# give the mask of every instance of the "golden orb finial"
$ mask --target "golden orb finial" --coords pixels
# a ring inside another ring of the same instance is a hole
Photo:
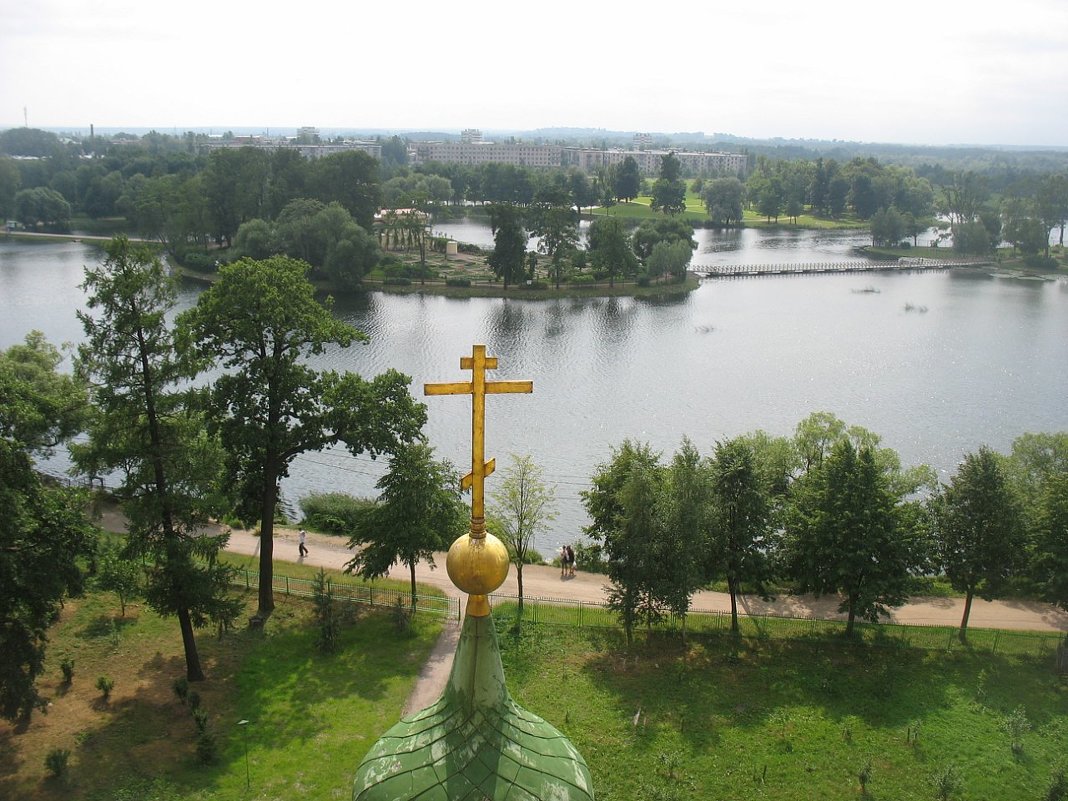
[[[487,596],[501,586],[507,576],[509,568],[509,557],[506,547],[496,536],[483,532],[478,537],[473,524],[471,533],[458,537],[449,549],[446,560],[447,573],[454,584],[462,591],[469,594],[467,614],[475,616],[483,616],[489,613]]]

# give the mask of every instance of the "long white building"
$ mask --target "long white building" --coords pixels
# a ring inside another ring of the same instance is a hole
[[[744,174],[748,167],[748,155],[735,153],[653,150],[593,149],[519,143],[496,143],[476,141],[430,142],[414,143],[408,147],[410,163],[433,162],[463,164],[472,166],[493,163],[542,168],[575,167],[587,172],[594,172],[604,167],[619,165],[629,156],[636,160],[641,175],[652,176],[659,174],[662,158],[673,151],[685,173],[726,173]]]

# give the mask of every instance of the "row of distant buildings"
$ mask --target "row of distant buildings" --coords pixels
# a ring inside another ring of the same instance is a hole
[[[408,145],[409,164],[433,162],[476,166],[494,163],[533,168],[575,168],[592,173],[622,164],[628,157],[633,158],[642,176],[654,176],[660,173],[661,160],[670,152],[674,152],[685,174],[744,174],[748,168],[748,155],[736,153],[692,151],[673,151],[646,147],[651,137],[639,134],[634,140],[641,147],[604,149],[512,142],[487,142],[476,128],[462,131],[460,141],[414,142]],[[376,158],[382,158],[381,142],[349,141],[325,144],[313,141],[318,139],[316,129],[301,129],[295,139],[270,139],[258,136],[244,136],[204,143],[206,149],[231,148],[250,146],[273,150],[296,150],[307,159],[314,159],[340,152],[358,150],[366,152]]]

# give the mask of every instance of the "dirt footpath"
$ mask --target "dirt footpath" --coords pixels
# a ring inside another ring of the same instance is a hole
[[[1044,603],[1006,600],[988,601],[974,599],[969,623],[970,627],[1068,632],[1068,613]],[[524,568],[524,593],[526,597],[604,603],[607,579],[604,575],[586,574],[579,570],[574,578],[562,579],[558,568],[529,565]],[[754,596],[740,597],[740,611],[749,615],[771,614],[832,619],[845,619],[837,610],[838,599],[827,597],[817,599],[811,596],[782,596],[767,603]],[[963,613],[963,598],[916,598],[893,612],[891,621],[904,624],[958,626]],[[307,545],[310,553],[302,562],[340,570],[352,555],[341,538],[309,533]],[[417,581],[439,588],[454,598],[461,595],[449,580],[444,568],[445,553],[435,555],[436,570],[423,561],[416,567]],[[276,529],[274,555],[276,560],[299,562],[295,529]],[[730,608],[729,594],[701,590],[693,596],[692,610],[729,612]],[[258,553],[258,540],[252,532],[233,531],[228,550],[244,554]],[[516,595],[518,590],[514,564],[498,593]],[[393,578],[407,581],[410,575],[404,565],[395,565],[389,575]]]

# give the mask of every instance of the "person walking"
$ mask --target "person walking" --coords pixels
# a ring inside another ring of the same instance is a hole
[[[575,566],[576,558],[575,553],[571,545],[569,543],[566,547],[567,556],[568,574],[570,577],[574,577],[575,573]]]
[[[308,550],[306,546],[306,530],[301,529],[298,536],[299,546],[299,555],[301,559],[308,555]]]

